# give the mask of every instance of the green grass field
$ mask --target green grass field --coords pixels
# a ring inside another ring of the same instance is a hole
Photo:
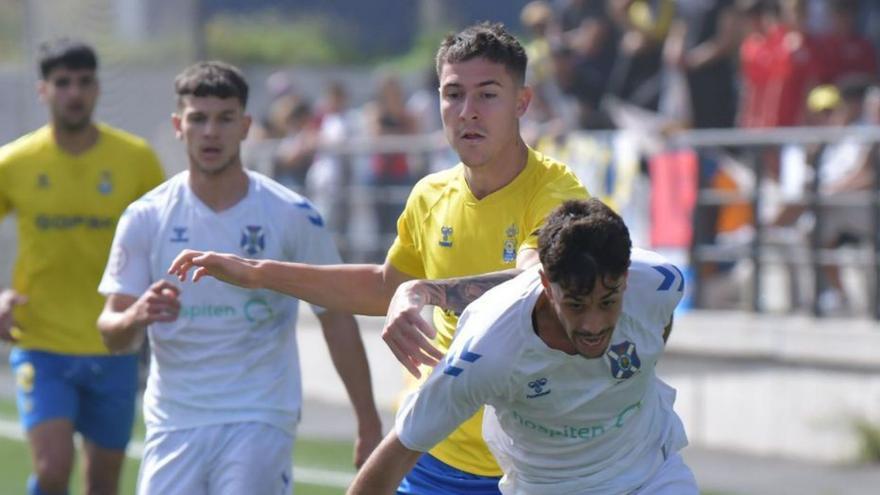
[[[295,452],[295,478],[300,477],[309,482],[296,482],[295,494],[300,495],[342,495],[346,489],[339,486],[339,478],[354,475],[354,469],[351,464],[352,454],[352,442],[320,440],[305,438],[299,438],[296,443]],[[31,469],[30,454],[25,440],[0,436],[0,477],[0,494],[25,493],[25,484]],[[139,464],[138,460],[128,457],[123,471],[120,494],[134,494]],[[14,402],[6,399],[0,399],[0,421],[8,422],[17,420]],[[70,495],[80,495],[82,486],[80,471],[76,467],[71,484]],[[140,442],[144,438],[143,422],[137,421],[132,440]],[[321,481],[322,475],[327,471],[332,475]]]
[[[355,473],[351,463],[352,449],[352,442],[303,438],[297,438],[294,463],[295,469],[295,491],[296,495],[343,495],[346,489],[341,486],[340,480]],[[0,436],[0,479],[0,494],[25,493],[25,482],[31,470],[29,450],[24,440]],[[138,460],[128,457],[123,471],[120,494],[135,494],[135,489],[139,464]],[[0,422],[17,421],[15,404],[7,399],[0,399]],[[70,495],[81,495],[82,484],[78,467],[74,472]],[[143,421],[137,420],[132,441],[140,442],[144,437]],[[703,495],[723,495],[715,492],[703,492]]]

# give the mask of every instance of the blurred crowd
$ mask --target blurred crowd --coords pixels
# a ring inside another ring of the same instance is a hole
[[[594,149],[583,142],[607,131],[638,129],[664,136],[682,129],[764,128],[792,126],[848,126],[880,123],[880,90],[877,85],[880,38],[880,1],[862,0],[534,0],[522,8],[520,28],[529,57],[528,83],[534,90],[534,98],[522,121],[523,135],[531,145],[558,155],[576,169],[585,158],[565,149]],[[267,82],[273,100],[251,140],[271,143],[259,166],[283,183],[313,199],[335,231],[343,234],[352,228],[352,185],[374,191],[368,202],[376,238],[373,254],[380,257],[393,239],[396,221],[410,187],[424,174],[450,166],[458,160],[451,152],[375,152],[366,156],[332,153],[325,151],[356,138],[424,135],[440,132],[438,82],[432,67],[417,86],[401,75],[389,72],[374,78],[372,97],[354,106],[343,81],[328,81],[320,95],[302,94],[281,72]],[[690,247],[749,237],[756,215],[771,229],[794,229],[806,236],[815,223],[807,206],[814,183],[821,180],[823,194],[840,196],[873,188],[875,149],[855,141],[814,146],[764,147],[758,158],[774,194],[761,214],[753,213],[748,202],[694,207]],[[694,162],[695,183],[702,189],[749,193],[755,182],[747,177],[743,150],[719,147],[693,150],[683,158]],[[853,238],[870,238],[868,203],[828,213],[820,235],[823,247],[835,247]],[[638,173],[654,184],[652,162],[669,163],[664,150],[639,151]],[[848,301],[838,273],[828,268],[829,308],[845,307]],[[699,269],[707,279],[727,266],[709,263]],[[614,162],[619,148],[601,143],[610,161]],[[604,175],[602,185],[625,175],[620,170]],[[344,235],[340,237],[343,253],[347,252]],[[595,184],[586,184],[601,198]],[[596,169],[595,159],[585,165]]]

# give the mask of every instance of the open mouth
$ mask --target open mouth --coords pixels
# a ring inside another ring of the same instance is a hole
[[[595,334],[583,332],[578,332],[574,334],[574,338],[576,342],[584,346],[590,347],[594,347],[602,344],[608,335],[609,331],[603,331]]]
[[[461,139],[468,142],[475,142],[483,139],[486,137],[481,133],[473,131],[469,131],[461,134]]]
[[[219,156],[222,151],[220,147],[215,147],[210,146],[206,147],[202,147],[200,150],[201,155],[207,158],[213,158]]]

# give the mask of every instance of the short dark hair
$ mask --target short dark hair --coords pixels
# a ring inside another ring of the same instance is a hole
[[[439,77],[444,64],[464,62],[480,57],[485,58],[492,62],[502,64],[515,80],[520,84],[524,83],[527,64],[527,55],[522,45],[505,28],[503,24],[483,22],[469,27],[458,33],[448,35],[441,43],[436,56],[436,71]]]
[[[84,42],[67,38],[58,38],[40,43],[38,50],[38,62],[41,79],[45,80],[54,69],[61,67],[74,70],[97,70],[98,60],[94,49]]]
[[[539,257],[546,275],[551,282],[559,284],[567,294],[584,295],[592,292],[598,280],[605,284],[605,279],[622,277],[629,268],[632,245],[628,229],[620,216],[599,200],[594,198],[580,201],[573,200],[565,202],[550,214],[540,232],[538,241]]]
[[[194,96],[199,97],[212,96],[220,98],[237,98],[241,103],[242,107],[246,107],[248,96],[249,87],[241,71],[236,67],[228,63],[217,61],[202,61],[185,68],[175,79],[174,84],[175,91],[178,97],[178,106],[182,103],[183,96]]]

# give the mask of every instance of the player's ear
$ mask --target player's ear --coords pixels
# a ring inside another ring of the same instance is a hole
[[[516,107],[516,111],[517,117],[522,117],[526,112],[533,96],[533,91],[531,87],[524,85],[517,90]]]
[[[245,114],[243,115],[241,141],[247,138],[250,128],[252,124],[252,116],[249,114]]]
[[[47,96],[48,84],[45,79],[41,79],[37,83],[36,88],[38,97],[40,102],[45,104],[47,101]]]
[[[181,128],[182,118],[179,112],[175,112],[171,114],[171,120],[173,128],[174,129],[176,138],[182,140],[183,136],[182,130]]]
[[[541,281],[541,283],[544,288],[544,289],[548,295],[551,293],[550,281],[543,269],[539,269],[539,273]]]

